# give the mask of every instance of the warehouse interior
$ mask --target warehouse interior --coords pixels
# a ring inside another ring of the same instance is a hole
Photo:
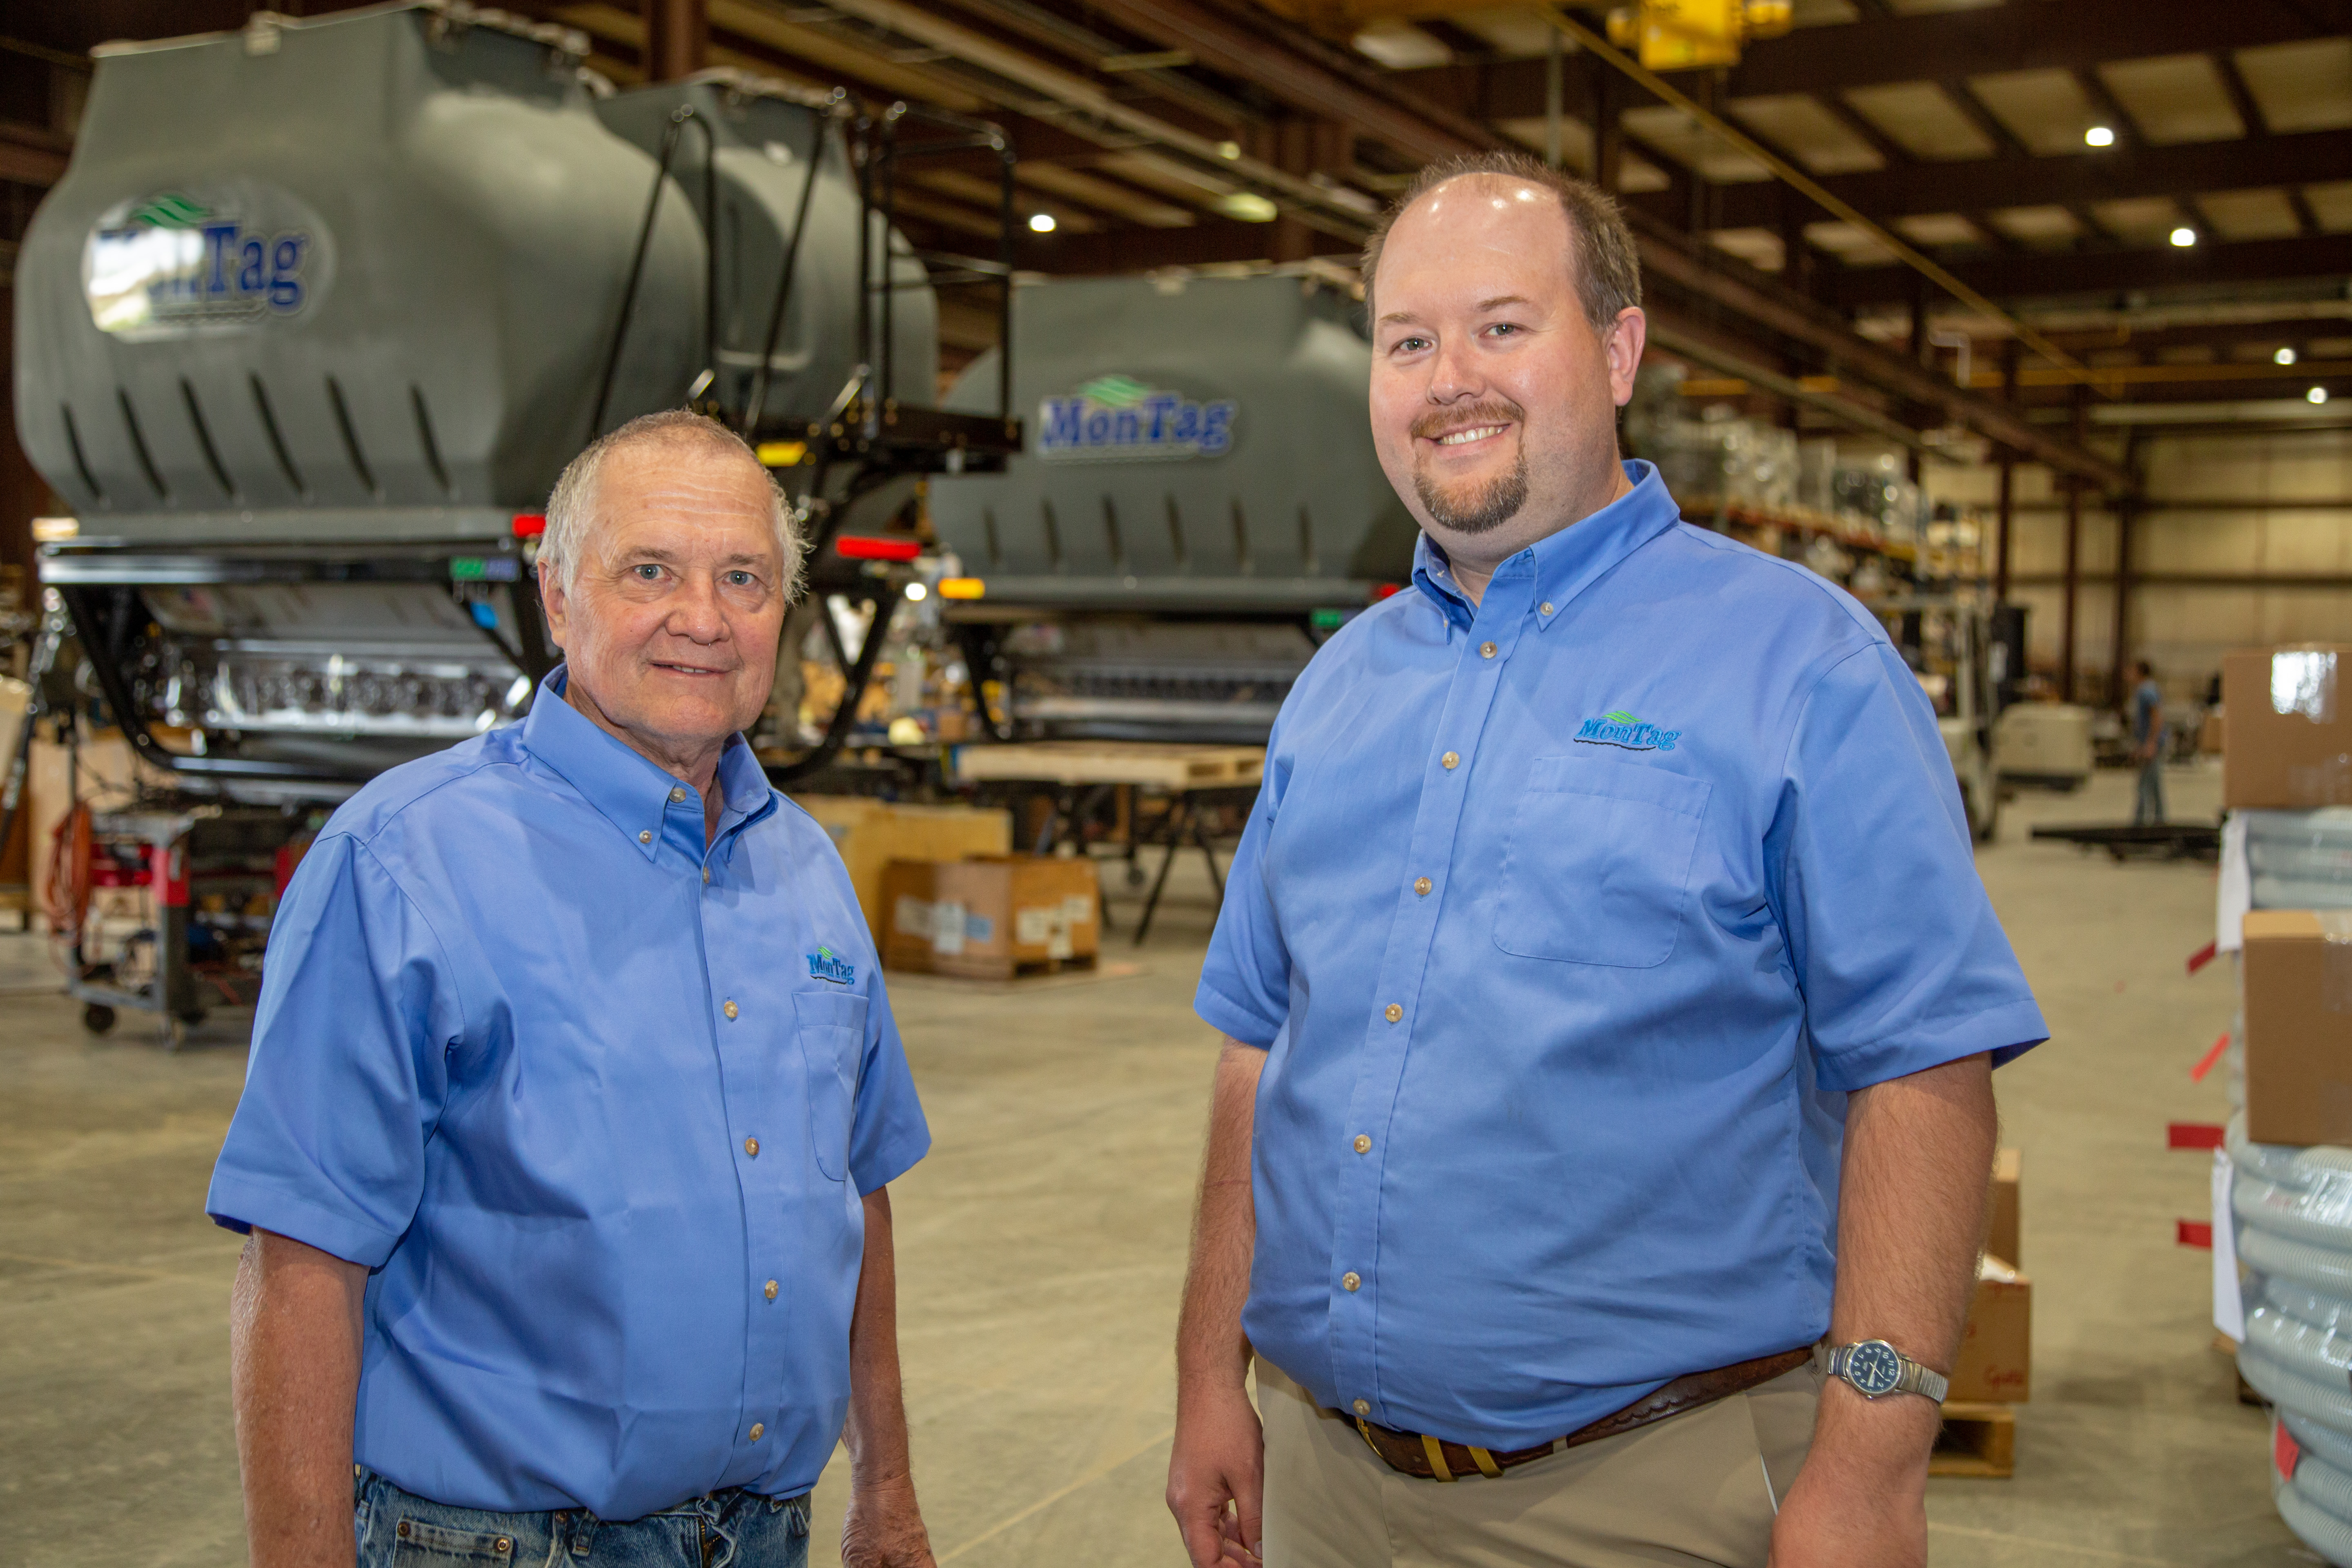
[[[204,1214],[205,1184],[238,1098],[274,903],[335,806],[383,771],[520,719],[556,657],[530,581],[553,474],[591,434],[649,409],[694,405],[746,436],[816,543],[753,745],[771,779],[832,834],[865,907],[935,1147],[892,1191],[913,1467],[939,1563],[1184,1563],[1165,1504],[1176,1322],[1217,1037],[1192,1001],[1276,711],[1318,646],[1411,581],[1414,531],[1371,455],[1360,253],[1385,205],[1432,160],[1508,148],[1590,179],[1620,201],[1640,248],[1650,346],[1619,431],[1698,526],[1811,569],[1877,616],[1936,707],[1985,885],[2053,1033],[1996,1079],[2002,1126],[1987,1259],[1928,1495],[1930,1561],[1944,1565],[2352,1563],[2352,1343],[2336,1337],[2352,1057],[2339,965],[2352,895],[2352,709],[2336,703],[2336,656],[2352,652],[2352,6],[2342,0],[1818,0],[1685,8],[1449,0],[520,0],[496,9],[449,0],[19,0],[0,19],[0,1531],[39,1563],[247,1562],[228,1381],[227,1298],[239,1243]],[[846,1454],[816,1489],[811,1562],[838,1563]]]

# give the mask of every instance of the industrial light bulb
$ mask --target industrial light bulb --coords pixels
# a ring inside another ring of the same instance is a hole
[[[1225,141],[1219,143],[1217,150],[1221,157],[1230,161],[1238,159],[1242,153],[1242,149],[1238,142]]]
[[[2105,148],[2114,144],[2116,138],[2115,132],[2106,125],[2093,125],[2085,130],[2084,141],[2088,145],[2096,148]]]
[[[2313,405],[2324,405],[2330,399],[2326,387],[2315,385],[2306,392],[2306,400]]]
[[[2273,360],[2276,364],[2286,366],[2295,363],[2298,356],[2296,352],[2292,346],[2279,348],[2273,354]]]
[[[919,581],[907,583],[904,590],[906,598],[911,602],[921,602],[927,597],[928,592],[926,584]]]
[[[1058,225],[1051,213],[1040,212],[1032,216],[1028,221],[1028,226],[1032,231],[1041,234],[1053,233]]]
[[[2169,241],[2172,246],[2184,248],[2193,247],[2197,242],[2198,237],[2195,228],[2183,225],[2173,229],[2169,236]]]

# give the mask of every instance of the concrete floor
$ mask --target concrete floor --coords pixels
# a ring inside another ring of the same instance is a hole
[[[1097,975],[992,986],[903,977],[892,991],[936,1136],[935,1153],[898,1186],[903,1343],[919,1483],[940,1561],[967,1564],[1181,1564],[1160,1500],[1172,1410],[1171,1338],[1214,1039],[1188,1006],[1212,911],[1198,864],[1181,869],[1151,944],[1138,953],[1118,941]],[[2165,1122],[2221,1119],[2220,1083],[2190,1084],[2187,1070],[2228,1022],[2234,998],[2226,964],[2187,978],[2181,960],[2210,936],[2211,872],[2197,865],[2120,864],[2025,836],[2032,820],[2116,820],[2128,810],[2128,777],[2109,774],[2075,796],[2018,799],[1980,865],[2057,1037],[1998,1079],[2010,1140],[2024,1149],[2023,1263],[2036,1282],[2034,1400],[2019,1411],[2018,1474],[2011,1481],[1937,1481],[1929,1503],[1937,1568],[2307,1563],[2269,1504],[2263,1418],[2234,1402],[2229,1364],[2208,1347],[2208,1255],[2174,1245],[2174,1220],[2205,1215],[2207,1158],[2166,1151]],[[60,996],[0,989],[0,1564],[233,1564],[244,1560],[226,1390],[226,1302],[237,1242],[203,1218],[200,1199],[244,1068],[239,1019],[222,1019],[171,1057],[130,1026],[93,1040]],[[844,1466],[820,1487],[814,1563],[835,1564]],[[2219,779],[2192,771],[2173,779],[2175,815],[2211,814]],[[0,988],[37,976],[37,954],[0,939]]]

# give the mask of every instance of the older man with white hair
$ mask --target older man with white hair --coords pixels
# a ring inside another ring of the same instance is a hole
[[[772,789],[740,732],[765,703],[803,548],[773,483],[740,439],[696,415],[644,417],[593,443],[563,473],[550,501],[539,586],[566,663],[547,679],[527,721],[387,773],[337,811],[290,884],[271,937],[247,1081],[206,1203],[216,1222],[249,1234],[234,1299],[234,1394],[254,1564],[541,1563],[579,1568],[797,1568],[807,1560],[808,1494],[846,1425],[854,1477],[843,1560],[877,1568],[932,1563],[911,1483],[896,1346],[889,1184],[926,1152],[929,1140],[853,888],[824,831]]]

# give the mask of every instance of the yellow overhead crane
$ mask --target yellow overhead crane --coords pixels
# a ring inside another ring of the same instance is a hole
[[[1607,19],[1609,39],[1620,48],[1636,48],[1641,65],[1649,70],[1664,71],[1736,66],[1742,47],[1749,39],[1781,36],[1791,30],[1794,6],[1786,0],[1641,0],[1640,5],[1612,9]]]

